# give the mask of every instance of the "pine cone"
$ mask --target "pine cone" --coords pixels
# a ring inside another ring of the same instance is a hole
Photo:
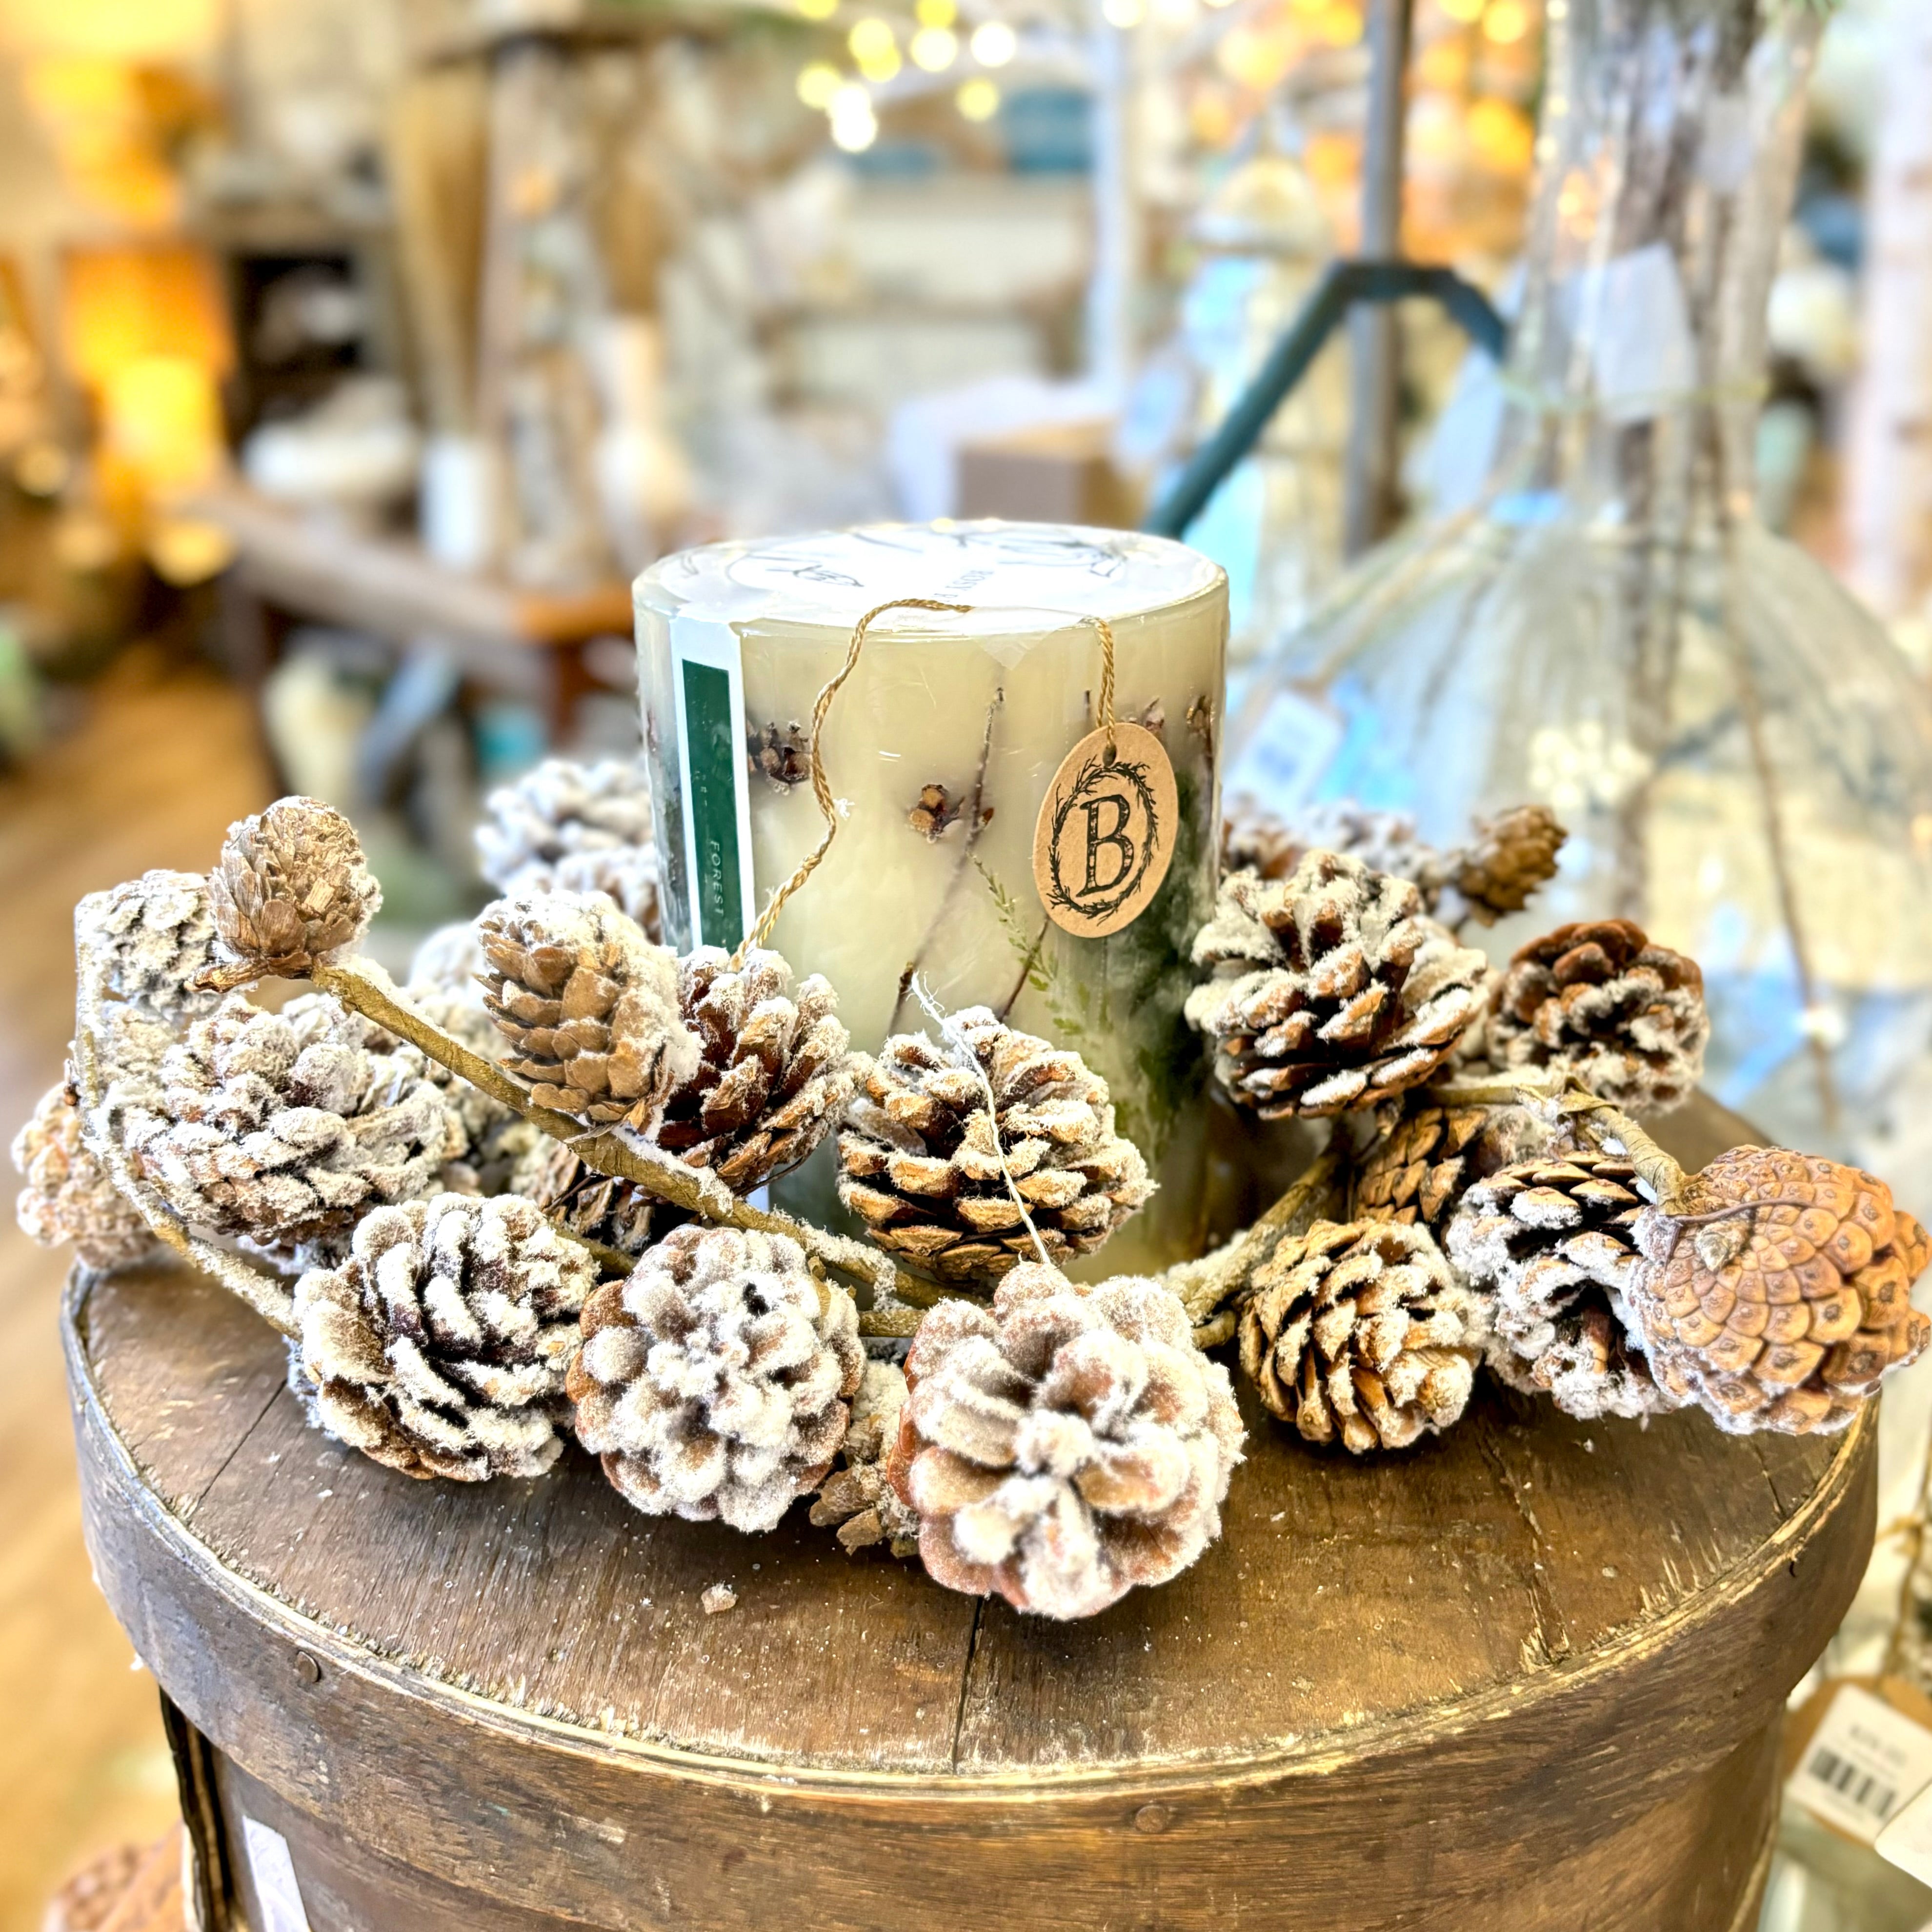
[[[1419,838],[1414,820],[1409,814],[1366,808],[1348,800],[1304,806],[1292,825],[1245,794],[1233,799],[1226,807],[1222,824],[1222,872],[1224,877],[1250,870],[1267,881],[1286,881],[1312,852],[1336,853],[1354,859],[1371,870],[1418,884],[1439,872],[1440,854]],[[1426,910],[1432,910],[1432,888],[1424,888]]]
[[[904,1371],[890,1363],[868,1360],[851,1407],[851,1420],[841,1450],[843,1466],[824,1481],[809,1512],[809,1520],[818,1528],[836,1527],[838,1543],[849,1553],[886,1543],[896,1558],[917,1553],[919,1520],[892,1487],[886,1478],[886,1456],[897,1438],[908,1388]]]
[[[1563,1412],[1582,1419],[1663,1413],[1682,1404],[1658,1388],[1642,1351],[1628,1340],[1625,1288],[1641,1261],[1635,1244],[1635,1223],[1643,1204],[1630,1161],[1618,1155],[1572,1152],[1519,1162],[1472,1186],[1445,1237],[1449,1260],[1492,1304],[1489,1366],[1512,1388],[1549,1394]]]
[[[991,1312],[966,1302],[942,1301],[922,1319],[905,1364],[910,1392],[886,1468],[894,1491],[919,1518],[919,1553],[929,1574],[944,1586],[971,1594],[998,1594],[1017,1609],[1064,1620],[1096,1614],[1136,1586],[1163,1583],[1193,1563],[1220,1533],[1220,1512],[1244,1436],[1226,1370],[1193,1348],[1187,1314],[1178,1299],[1156,1281],[1123,1276],[1096,1285],[1073,1284],[1056,1270],[1029,1262],[1012,1269],[996,1291]]]
[[[1352,1218],[1422,1225],[1439,1236],[1470,1185],[1550,1143],[1553,1130],[1525,1107],[1445,1107],[1413,1093],[1389,1105],[1393,1119],[1354,1164]]]
[[[792,994],[790,967],[777,952],[752,950],[736,971],[724,950],[705,946],[685,957],[680,967],[680,1006],[685,1022],[701,1042],[702,1055],[697,1072],[674,1091],[652,1138],[692,1166],[710,1169],[740,1196],[805,1160],[830,1131],[851,1096],[866,1063],[849,1052],[849,1034],[836,1017],[837,994],[822,976],[809,976]]]
[[[208,880],[210,904],[221,950],[255,975],[302,977],[314,964],[359,941],[381,903],[380,888],[367,868],[358,838],[348,820],[333,808],[310,798],[292,796],[230,827],[218,865]]]
[[[82,898],[75,910],[76,934],[90,950],[106,992],[171,1022],[199,1016],[218,1004],[219,993],[198,988],[196,982],[214,965],[214,927],[207,881],[198,874],[153,869],[139,878]]]
[[[1649,942],[1642,929],[1626,920],[1564,926],[1519,950],[1492,992],[1486,1037],[1488,1054],[1501,1068],[1554,1067],[1570,1072],[1600,1098],[1631,1111],[1662,1111],[1688,1098],[1701,1077],[1708,1027],[1700,970],[1689,958]]]
[[[488,968],[475,926],[466,920],[437,928],[417,947],[411,958],[407,984],[412,996],[417,991],[434,989],[453,994],[466,994],[481,1000],[478,982]]]
[[[660,937],[657,866],[649,782],[642,760],[606,760],[591,765],[552,758],[489,796],[475,837],[482,874],[502,894],[515,898],[538,892],[606,893],[653,940]]]
[[[548,1138],[516,1174],[514,1190],[530,1198],[551,1220],[572,1234],[638,1257],[656,1240],[692,1218],[628,1180],[604,1174],[586,1166],[571,1146]]]
[[[1036,1251],[1006,1178],[1024,1202],[1041,1246],[1055,1263],[1097,1249],[1153,1192],[1140,1151],[1116,1133],[1108,1088],[1077,1055],[1004,1025],[985,1006],[958,1013],[950,1024],[976,1064],[916,1033],[888,1040],[848,1108],[839,1139],[839,1197],[880,1246],[943,1280],[992,1282]]]
[[[1480,1352],[1482,1316],[1473,1296],[1454,1280],[1433,1238],[1423,1228],[1384,1222],[1340,1224],[1318,1221],[1304,1235],[1286,1238],[1256,1274],[1238,1320],[1240,1363],[1269,1410],[1317,1444],[1340,1440],[1352,1454],[1403,1448],[1456,1421],[1468,1404]]]
[[[724,1522],[748,1534],[772,1529],[794,1500],[822,1481],[848,1429],[848,1400],[859,1389],[864,1361],[854,1305],[842,1289],[815,1282],[799,1244],[787,1238],[695,1225],[676,1229],[646,1253],[628,1280],[602,1286],[584,1310],[584,1346],[568,1382],[579,1438],[624,1497],[645,1514]]]
[[[1519,805],[1489,820],[1477,820],[1474,839],[1445,855],[1444,874],[1478,920],[1486,926],[1523,909],[1533,894],[1558,872],[1558,855],[1568,834],[1546,806]]]
[[[1673,1396],[1698,1402],[1726,1432],[1830,1432],[1842,1429],[1888,1372],[1917,1359],[1932,1334],[1932,1321],[1910,1306],[1911,1287],[1932,1256],[1925,1229],[1894,1203],[1884,1182],[1826,1159],[1776,1150],[1738,1147],[1720,1156],[1668,1203],[1644,1209],[1636,1222],[1636,1243],[1648,1264],[1633,1274],[1625,1293],[1658,1381]]]
[[[214,1234],[242,1238],[271,1252],[318,1243],[335,1252],[344,1249],[357,1216],[369,1206],[424,1196],[441,1186],[444,1162],[460,1156],[464,1138],[437,1087],[422,1074],[420,1055],[370,1052],[338,1007],[327,1030],[315,1008],[296,1018],[260,1011],[233,994],[164,1054],[152,1090],[124,1108],[120,1132],[138,1170],[187,1222]]]
[[[1188,996],[1186,1015],[1216,1044],[1216,1073],[1236,1101],[1266,1119],[1329,1114],[1378,1101],[1427,1079],[1448,1058],[1480,1009],[1485,959],[1421,914],[1418,888],[1341,855],[1311,853],[1286,884],[1269,884],[1244,872],[1223,882],[1215,916],[1195,940],[1194,962],[1214,968],[1214,976]]]
[[[536,1103],[598,1126],[623,1122],[646,1130],[655,1124],[671,1092],[698,1072],[700,1046],[679,1018],[677,964],[668,950],[652,945],[634,923],[600,897],[542,892],[493,903],[476,922],[488,962],[484,1002],[511,1045],[508,1068],[530,1082]]]
[[[122,1198],[82,1139],[81,1118],[70,1090],[62,1082],[44,1094],[12,1143],[13,1163],[27,1182],[16,1198],[16,1217],[21,1228],[40,1245],[51,1247],[71,1240],[82,1264],[102,1270],[142,1258],[154,1250],[155,1240],[140,1211]]]
[[[339,1268],[304,1273],[294,1292],[300,1334],[290,1377],[315,1426],[382,1463],[412,1476],[475,1481],[498,1475],[530,1478],[548,1470],[562,1450],[566,1372],[580,1346],[578,1316],[597,1279],[591,1258],[554,1229],[532,1204],[511,1196],[489,1199],[444,1194],[368,1213],[356,1226],[350,1258]]]

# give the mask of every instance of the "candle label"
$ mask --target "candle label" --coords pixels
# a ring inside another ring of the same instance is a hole
[[[755,923],[742,645],[735,629],[728,622],[680,614],[670,622],[670,657],[676,712],[686,866],[694,945],[734,948]]]
[[[1048,916],[1063,929],[1078,937],[1100,938],[1118,932],[1136,920],[1159,890],[1172,860],[1179,809],[1172,766],[1159,738],[1142,726],[1120,722],[1114,727],[1112,751],[1106,729],[1095,730],[1077,744],[1058,769],[1042,802],[1034,833],[1034,867],[1036,886]]]

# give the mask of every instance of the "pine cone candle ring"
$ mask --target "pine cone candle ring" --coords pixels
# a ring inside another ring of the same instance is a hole
[[[488,964],[484,1002],[511,1046],[507,1067],[530,1083],[536,1103],[597,1126],[623,1122],[643,1130],[655,1125],[673,1090],[698,1071],[700,1044],[679,1016],[677,963],[604,898],[538,892],[494,903],[480,914],[476,925]]]
[[[358,839],[348,820],[333,808],[310,798],[292,796],[231,826],[208,885],[211,909],[221,948],[239,963],[222,976],[238,984],[238,974],[302,977],[316,963],[359,941],[381,902],[380,887],[368,869]]]
[[[1619,1155],[1567,1153],[1516,1163],[1470,1187],[1444,1242],[1450,1262],[1491,1300],[1490,1368],[1513,1388],[1549,1394],[1563,1412],[1586,1420],[1603,1416],[1637,1417],[1675,1409],[1682,1401],[1660,1388],[1641,1350],[1628,1340],[1625,1292],[1642,1261],[1636,1246],[1635,1223],[1645,1204],[1631,1162]]]
[[[839,1137],[839,1196],[878,1245],[941,1280],[991,1283],[1036,1251],[1026,1220],[1054,1262],[1096,1250],[1154,1191],[1140,1151],[1116,1132],[1108,1086],[1075,1054],[1004,1025],[985,1006],[963,1010],[950,1024],[977,1064],[970,1066],[922,1034],[896,1036],[886,1042],[848,1108]]]
[[[905,1363],[909,1393],[886,1471],[895,1492],[918,1518],[920,1558],[935,1582],[970,1594],[998,1594],[1018,1610],[1064,1620],[1097,1614],[1134,1588],[1166,1582],[1192,1563],[1220,1534],[1220,1510],[1241,1450],[1244,1432],[1226,1370],[1193,1348],[1187,1314],[1178,1299],[1156,1281],[1122,1277],[1095,1286],[1076,1285],[1053,1268],[1025,1262],[1005,1276],[988,1311],[960,1301],[940,1303],[923,1318]]]
[[[1304,1235],[1286,1238],[1256,1274],[1238,1319],[1240,1364],[1268,1410],[1318,1445],[1339,1440],[1353,1454],[1402,1448],[1459,1420],[1471,1396],[1482,1341],[1481,1312],[1472,1295],[1455,1281],[1434,1239],[1424,1229],[1386,1222],[1342,1224],[1318,1221]]]
[[[864,1364],[854,1304],[842,1289],[817,1282],[798,1244],[788,1238],[694,1225],[676,1229],[649,1251],[628,1280],[598,1288],[583,1311],[584,1348],[568,1379],[578,1437],[626,1500],[645,1514],[724,1522],[747,1534],[772,1529],[796,1497],[816,1488],[828,1472],[848,1427],[848,1400],[859,1388]]]
[[[339,1268],[305,1273],[295,1289],[299,1330],[290,1376],[314,1424],[334,1438],[408,1475],[469,1481],[542,1474],[562,1452],[566,1372],[580,1345],[578,1316],[597,1278],[591,1257],[550,1226],[532,1204],[511,1195],[488,1198],[443,1195],[368,1213],[357,1226],[350,1258]]]
[[[142,1214],[119,1193],[83,1141],[81,1119],[73,1096],[64,1084],[57,1084],[42,1095],[30,1120],[22,1127],[12,1144],[12,1158],[26,1184],[16,1198],[16,1214],[19,1226],[36,1243],[49,1247],[71,1240],[82,1264],[102,1270],[142,1258],[155,1247],[154,1238]]]
[[[854,1092],[864,1062],[850,1053],[849,1034],[836,1017],[837,995],[824,977],[811,975],[793,992],[790,968],[778,953],[754,949],[737,969],[722,949],[706,946],[686,957],[680,968],[680,1004],[684,1020],[701,1044],[698,1070],[672,1094],[652,1138],[692,1166],[709,1168],[740,1196],[806,1159],[832,1130]]]
[[[1844,1428],[1888,1372],[1916,1360],[1932,1336],[1932,1321],[1910,1306],[1911,1286],[1932,1257],[1932,1243],[1914,1217],[1895,1207],[1884,1182],[1826,1159],[1778,1150],[1738,1148],[1720,1156],[1666,1203],[1644,1209],[1636,1224],[1636,1243],[1648,1264],[1632,1274],[1626,1293],[1658,1382],[1674,1396],[1697,1401],[1726,1432],[1831,1432]]]
[[[1313,852],[1285,884],[1270,884],[1245,873],[1223,882],[1215,917],[1196,938],[1192,957],[1215,976],[1188,996],[1186,1017],[1216,1042],[1217,1075],[1236,1101],[1266,1119],[1330,1114],[1371,1104],[1426,1080],[1447,1060],[1480,1009],[1485,958],[1424,915],[1417,886],[1333,853]]]
[[[1486,1030],[1487,1052],[1502,1068],[1553,1067],[1569,1072],[1604,1100],[1634,1112],[1663,1110],[1688,1099],[1701,1077],[1708,1026],[1700,968],[1686,956],[1650,943],[1642,930],[1629,921],[1618,920],[1564,926],[1519,950],[1495,987]]]
[[[82,898],[76,908],[76,934],[90,951],[105,989],[118,999],[140,1005],[149,1012],[172,1022],[200,1016],[218,1003],[220,994],[196,983],[214,967],[215,930],[207,880],[197,874],[153,869],[139,878]]]

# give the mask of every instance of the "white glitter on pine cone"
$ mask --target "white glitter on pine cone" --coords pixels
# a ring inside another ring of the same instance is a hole
[[[844,1438],[864,1365],[855,1306],[843,1289],[814,1281],[799,1244],[785,1237],[695,1225],[676,1229],[646,1252],[629,1279],[598,1288],[583,1314],[584,1347],[569,1378],[578,1435],[624,1497],[645,1514],[724,1522],[746,1533],[772,1528],[794,1500],[822,1481]]]
[[[368,1212],[356,1226],[350,1256],[340,1268],[306,1272],[295,1288],[300,1336],[290,1378],[317,1426],[380,1462],[411,1475],[468,1480],[540,1475],[553,1465],[562,1450],[566,1373],[581,1343],[578,1317],[597,1276],[590,1256],[552,1228],[534,1206],[512,1196],[488,1199],[448,1194]]]
[[[196,980],[216,963],[215,931],[207,882],[201,875],[158,869],[80,900],[75,910],[76,938],[86,946],[105,990],[119,1000],[138,1004],[161,1018],[176,1022],[212,1010],[221,996],[197,988]]]
[[[920,1519],[920,1554],[929,1574],[945,1586],[972,1594],[999,1594],[1016,1608],[1061,1620],[1096,1615],[1134,1588],[1163,1583],[1193,1563],[1220,1533],[1220,1512],[1244,1436],[1226,1370],[1196,1351],[1183,1304],[1158,1282],[1125,1276],[1094,1286],[1073,1283],[1057,1270],[1029,1262],[1014,1268],[1000,1284],[990,1310],[962,1301],[941,1302],[922,1319],[906,1362],[910,1393],[887,1472],[896,1492]]]
[[[104,1269],[142,1258],[154,1248],[155,1240],[140,1211],[122,1198],[82,1139],[80,1115],[64,1082],[47,1090],[12,1142],[12,1160],[26,1183],[16,1197],[16,1213],[19,1226],[38,1244],[48,1247],[71,1241],[81,1261],[88,1267]]]
[[[474,838],[484,878],[506,896],[556,891],[606,893],[654,940],[659,937],[658,886],[649,784],[642,760],[606,760],[592,764],[552,758],[489,796]]]
[[[337,809],[313,798],[296,796],[281,799],[263,812],[231,825],[208,883],[210,904],[223,956],[295,976],[359,943],[382,901],[380,886],[367,866],[358,838],[348,819]]]

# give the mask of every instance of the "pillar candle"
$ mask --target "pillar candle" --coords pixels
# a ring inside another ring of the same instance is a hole
[[[826,975],[858,1048],[928,1024],[911,988],[916,974],[946,1010],[985,1004],[1021,1028],[1077,1052],[1109,1082],[1120,1128],[1142,1148],[1160,1190],[1083,1271],[1108,1274],[1154,1268],[1198,1252],[1204,1238],[1206,1103],[1203,1054],[1182,1016],[1192,934],[1210,914],[1218,858],[1218,751],[1228,607],[1223,572],[1184,545],[1132,532],[998,522],[940,522],[711,546],[661,561],[635,586],[640,676],[669,943],[735,944],[824,832],[809,778],[811,720],[816,694],[844,663],[855,623],[878,604],[911,596],[971,606],[963,615],[896,609],[874,622],[856,668],[831,704],[820,748],[842,820],[827,860],[783,908],[770,941],[799,972]],[[1076,937],[1049,920],[1034,879],[1034,827],[1049,785],[1071,748],[1098,726],[1102,649],[1094,619],[1108,623],[1115,641],[1117,718],[1154,730],[1172,764],[1178,807],[1168,871],[1150,903],[1128,926],[1103,938]],[[822,1163],[781,1194],[801,1211],[826,1212],[830,1175]]]

